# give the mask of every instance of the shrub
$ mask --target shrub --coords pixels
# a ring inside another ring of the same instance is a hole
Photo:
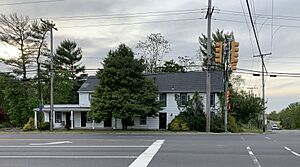
[[[189,131],[190,129],[184,115],[185,114],[181,112],[180,114],[176,116],[168,126],[168,129],[172,131]]]
[[[50,122],[43,122],[42,125],[42,129],[40,130],[50,130]]]
[[[69,125],[65,125],[64,127],[66,130],[70,130],[70,126]]]
[[[228,131],[234,133],[241,132],[242,130],[240,126],[237,122],[235,117],[230,114],[228,114]]]
[[[190,129],[200,131],[205,131],[206,124],[206,120],[205,115],[203,111],[204,110],[203,107],[204,107],[203,103],[203,99],[199,94],[198,92],[195,92],[191,100],[188,101],[188,104],[186,108],[186,115],[187,121],[189,124]]]
[[[224,124],[223,117],[221,115],[217,114],[212,114],[211,117],[211,132],[224,132]]]
[[[28,121],[24,126],[22,130],[25,131],[29,131],[34,130],[34,120],[31,116]]]

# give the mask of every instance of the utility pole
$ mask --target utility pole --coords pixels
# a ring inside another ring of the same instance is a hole
[[[210,126],[211,116],[210,105],[211,87],[211,74],[210,70],[211,66],[211,19],[213,11],[212,6],[212,0],[208,0],[208,8],[206,17],[207,19],[207,65],[208,67],[206,73],[207,74],[206,77],[206,132],[210,132]]]
[[[53,48],[53,30],[54,28],[57,32],[57,28],[53,27],[56,25],[52,23],[51,23],[47,20],[48,21],[40,20],[44,23],[49,25],[50,29],[50,54],[51,52],[50,58],[51,56],[50,65],[50,73],[51,77],[50,84],[50,130],[52,133],[53,129],[53,125],[54,105],[54,70],[53,66],[54,67],[53,63],[54,59]]]
[[[254,56],[255,57],[261,57],[262,65],[262,104],[263,102],[262,106],[263,104],[262,119],[262,127],[264,133],[266,131],[265,122],[265,80],[264,76],[266,66],[265,68],[264,57],[264,56],[271,55],[271,53],[266,53],[268,54],[262,54]]]

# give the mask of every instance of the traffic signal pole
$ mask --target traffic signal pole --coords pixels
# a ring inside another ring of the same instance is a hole
[[[224,131],[227,132],[228,132],[228,115],[229,107],[231,107],[227,104],[229,104],[229,81],[229,64],[231,70],[234,71],[237,69],[238,58],[239,54],[239,43],[232,39],[226,39],[225,44],[224,51],[224,86],[225,84],[224,93],[224,103],[225,101],[224,108]]]
[[[228,122],[228,100],[230,100],[226,97],[228,96],[227,93],[228,92],[229,76],[228,72],[229,56],[230,55],[229,52],[230,48],[229,48],[230,46],[227,40],[226,42],[225,40],[226,44],[225,42],[224,53],[224,69],[225,67],[224,74],[225,83],[224,98],[225,103],[224,106],[225,106],[224,109],[224,131],[227,132],[228,132],[228,126],[227,128]]]

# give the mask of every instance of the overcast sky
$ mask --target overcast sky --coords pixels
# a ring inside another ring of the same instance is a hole
[[[196,60],[200,60],[196,53],[199,47],[198,38],[202,33],[206,34],[205,8],[207,7],[207,0],[84,0],[0,0],[0,10],[2,14],[18,13],[31,18],[43,18],[53,20],[59,30],[54,33],[55,48],[63,39],[75,40],[83,51],[83,64],[89,69],[99,68],[101,60],[105,57],[108,51],[117,47],[120,43],[124,43],[135,50],[135,46],[139,40],[145,40],[146,36],[152,33],[161,33],[170,42],[171,50],[164,60],[178,60],[178,56],[188,56]],[[300,73],[300,57],[299,53],[300,39],[300,21],[299,0],[249,0],[256,25],[262,53],[273,53],[265,59],[268,72],[279,72]],[[214,11],[212,25],[213,32],[219,29],[229,32],[233,31],[236,39],[240,44],[240,57],[238,65],[239,69],[261,70],[260,58],[253,58],[258,52],[249,20],[247,8],[245,0],[213,0]],[[266,77],[266,86],[267,112],[274,110],[278,111],[286,107],[290,103],[299,101],[300,87],[300,77],[278,77],[274,78]],[[245,79],[244,90],[252,91],[259,96],[261,95],[261,77],[254,77],[248,74],[236,73]],[[13,49],[1,46],[0,56],[5,57],[13,56]],[[5,65],[0,64],[0,70],[9,70]],[[88,71],[90,75],[96,71]]]

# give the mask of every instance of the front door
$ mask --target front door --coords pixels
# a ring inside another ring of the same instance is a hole
[[[71,127],[71,118],[70,120],[71,116],[71,112],[66,112],[66,125],[69,127]]]
[[[166,129],[167,119],[167,113],[159,113],[159,129]]]
[[[81,127],[86,127],[87,116],[87,112],[81,112]]]
[[[104,120],[104,127],[112,127],[112,119],[110,118],[108,118]]]

